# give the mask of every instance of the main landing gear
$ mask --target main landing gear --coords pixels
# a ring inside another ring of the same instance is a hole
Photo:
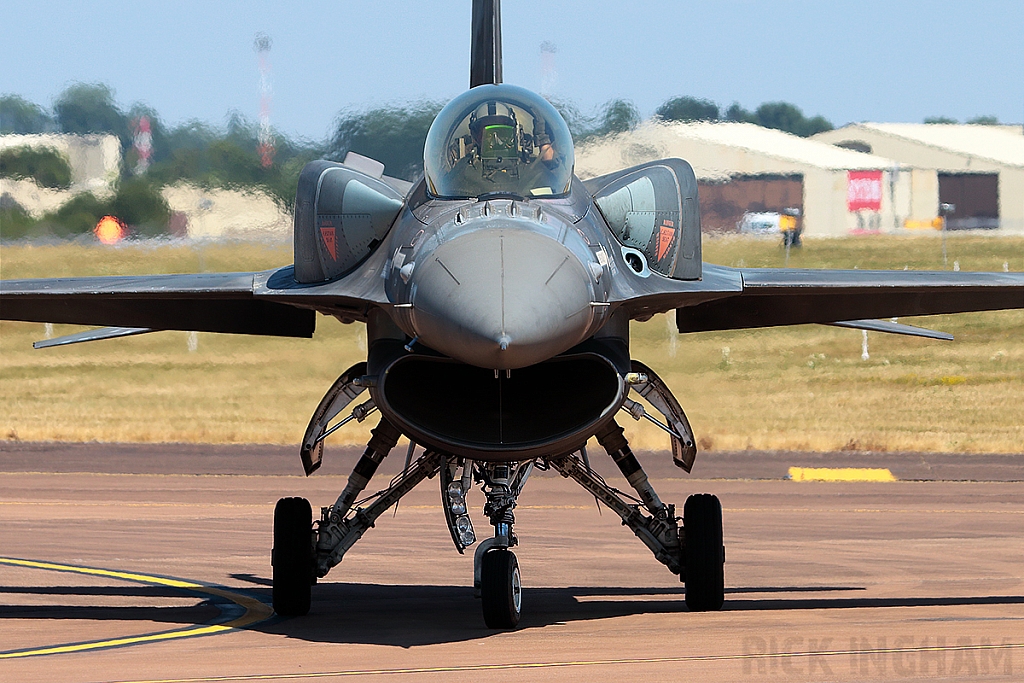
[[[567,457],[546,461],[550,466],[566,477],[574,480],[612,510],[652,552],[657,560],[663,563],[685,583],[687,607],[692,611],[712,611],[721,609],[724,602],[724,553],[721,504],[716,496],[705,494],[690,495],[684,506],[684,518],[676,518],[674,505],[663,503],[651,485],[646,474],[631,451],[619,425],[612,421],[595,436],[619,467],[620,471],[640,498],[632,499],[608,485],[589,465],[585,450]]]
[[[311,524],[312,514],[310,503],[302,498],[281,498],[276,505],[274,519],[274,544],[272,554],[273,576],[273,605],[276,612],[283,616],[301,616],[309,612],[311,601],[311,587],[316,581],[314,562],[314,537]]]
[[[363,500],[358,500],[382,461],[396,445],[401,433],[383,417],[334,505],[322,508],[319,520],[313,522],[310,502],[300,498],[281,498],[274,512],[273,607],[282,616],[304,615],[310,610],[311,586],[343,560],[345,554],[384,512],[425,479],[439,476],[445,518],[455,547],[461,554],[478,540],[467,507],[466,494],[478,483],[486,498],[484,513],[493,528],[493,536],[480,541],[474,554],[474,585],[488,627],[498,629],[516,628],[523,609],[520,567],[512,549],[519,543],[514,530],[516,501],[534,468],[555,470],[581,485],[620,518],[662,563],[685,583],[685,602],[691,611],[721,610],[724,600],[724,560],[721,503],[711,494],[692,495],[686,500],[681,518],[675,515],[675,507],[662,501],[625,440],[622,428],[612,419],[595,435],[638,497],[614,489],[591,468],[585,447],[572,454],[520,462],[478,462],[428,449],[415,459],[416,445],[411,442],[403,472],[384,489]],[[696,452],[688,422],[663,383],[639,363],[634,364],[639,381],[633,388],[667,418],[667,426],[649,417],[637,403],[628,402],[622,407],[636,419],[646,417],[673,435],[673,460],[688,472]],[[315,413],[304,440],[302,454],[307,474],[319,467],[324,437],[335,429],[327,424],[360,395],[363,367],[357,365],[340,377]],[[339,425],[352,419],[361,420],[375,410],[372,399],[357,406]]]

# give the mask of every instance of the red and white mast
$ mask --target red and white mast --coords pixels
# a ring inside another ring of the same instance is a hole
[[[260,100],[258,143],[257,150],[260,156],[262,167],[269,168],[272,164],[275,151],[275,141],[270,125],[270,115],[272,95],[269,55],[272,43],[271,39],[267,34],[260,32],[255,35],[254,46],[258,59]]]

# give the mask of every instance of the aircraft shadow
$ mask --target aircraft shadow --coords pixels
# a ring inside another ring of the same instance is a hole
[[[224,619],[223,607],[237,611],[230,601],[222,598],[206,598],[188,590],[162,586],[127,586],[0,586],[0,623],[8,619],[26,619],[121,621],[151,622],[168,624],[193,625],[220,621]],[[22,595],[110,598],[113,604],[88,605],[74,599],[75,604],[5,604],[3,595]],[[131,599],[153,602],[170,598],[181,599],[189,602],[178,605],[133,605]]]
[[[391,645],[405,647],[459,642],[487,637],[497,633],[484,625],[479,600],[474,598],[470,588],[451,586],[402,586],[367,584],[330,583],[314,586],[313,607],[309,615],[301,618],[276,620],[255,626],[258,630],[314,642]],[[523,588],[524,611],[519,630],[616,617],[687,612],[681,588]],[[1002,604],[1024,604],[1024,596],[985,596],[981,597],[887,598],[835,597],[727,598],[724,611],[748,611],[927,606],[960,606]],[[864,587],[828,586],[788,587],[745,587],[729,589],[730,594],[763,593],[791,594],[808,592],[859,591]]]
[[[361,583],[324,583],[313,587],[313,608],[308,616],[297,618],[274,618],[247,628],[311,642],[388,645],[404,647],[462,642],[489,637],[497,632],[484,626],[480,605],[471,588],[463,586],[390,585]],[[616,617],[687,612],[681,587],[659,588],[593,587],[523,588],[524,613],[519,630]],[[902,597],[799,596],[803,593],[849,592],[866,590],[855,586],[729,587],[725,612],[902,607],[998,605],[1024,604],[1024,596]],[[214,621],[220,616],[217,606],[205,600],[194,606],[68,605],[0,605],[0,623],[8,619],[99,620],[143,621],[189,625]],[[0,594],[30,594],[43,596],[92,597],[159,599],[184,597],[189,594],[162,587],[136,586],[101,587],[33,586],[25,587],[0,587]],[[257,587],[246,591],[269,604],[270,591],[261,577],[244,577]],[[758,598],[735,597],[750,594],[781,596]]]

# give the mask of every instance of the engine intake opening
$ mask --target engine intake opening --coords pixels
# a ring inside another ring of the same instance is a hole
[[[413,355],[398,358],[384,373],[375,391],[377,406],[402,429],[424,444],[455,454],[482,460],[512,460],[564,453],[580,445],[619,408],[625,391],[623,382],[611,363],[598,354],[587,353],[557,357],[539,364],[511,371],[509,377],[491,370],[468,365],[447,358]]]

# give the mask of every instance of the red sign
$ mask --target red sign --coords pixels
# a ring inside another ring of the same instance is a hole
[[[853,212],[862,210],[881,211],[882,187],[882,171],[848,171],[848,186],[847,199],[848,211]]]
[[[321,226],[320,231],[324,244],[333,260],[337,261],[336,246],[336,236],[334,227],[329,227]]]
[[[657,261],[660,262],[667,254],[675,236],[675,229],[671,225],[672,221],[665,220],[659,231],[657,250]]]

